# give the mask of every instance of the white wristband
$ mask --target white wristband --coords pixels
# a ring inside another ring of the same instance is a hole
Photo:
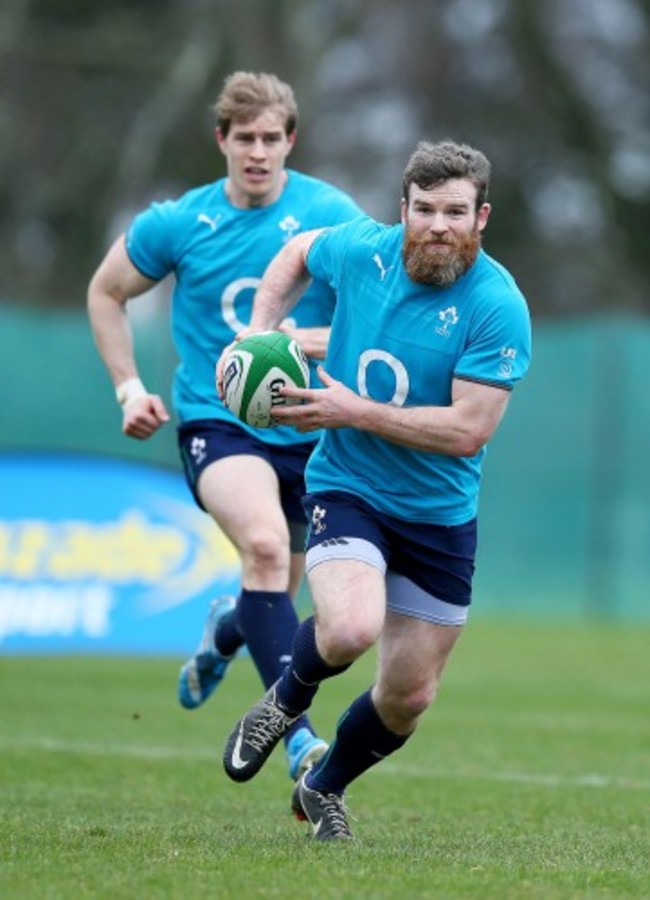
[[[118,402],[122,407],[126,407],[131,402],[142,397],[147,396],[147,392],[143,384],[140,379],[136,377],[131,377],[116,387],[116,398]]]

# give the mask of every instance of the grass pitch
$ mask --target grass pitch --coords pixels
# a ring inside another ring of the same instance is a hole
[[[224,741],[235,720],[263,693],[249,659],[235,662],[218,692],[203,708],[189,713],[178,706],[175,696],[178,659],[0,657],[0,895],[4,898],[113,898],[298,898],[540,898],[650,898],[650,630],[612,626],[551,627],[476,620],[468,627],[450,663],[439,698],[406,748],[351,785],[347,797],[357,840],[350,845],[318,845],[289,813],[290,783],[280,748],[254,782],[236,786],[223,773],[220,760]],[[331,737],[339,712],[372,681],[373,658],[367,658],[321,689],[312,716],[323,737]]]

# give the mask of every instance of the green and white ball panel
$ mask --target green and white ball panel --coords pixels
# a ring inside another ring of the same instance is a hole
[[[293,404],[300,401],[282,396],[279,392],[284,386],[305,387],[309,384],[309,368],[306,357],[296,342],[285,333],[272,331],[252,335],[239,342],[229,354],[224,367],[224,401],[227,408],[242,421],[251,426],[259,428],[271,427],[273,411],[281,406]]]

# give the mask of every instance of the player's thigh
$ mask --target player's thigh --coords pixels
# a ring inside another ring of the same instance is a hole
[[[332,642],[340,646],[345,643],[351,648],[356,647],[361,651],[377,641],[384,623],[386,601],[384,575],[379,569],[363,561],[344,559],[332,559],[320,563],[309,570],[308,580],[317,616],[319,638],[325,642]]]
[[[462,631],[462,626],[440,625],[414,617],[388,612],[378,647],[378,674],[376,691],[380,697],[415,695],[419,696],[422,708],[426,708],[434,697],[443,671],[452,650]]]
[[[236,455],[223,458],[208,465],[200,475],[197,488],[202,503],[206,509],[216,520],[229,537],[239,544],[241,537],[262,530],[270,530],[279,535],[288,543],[288,529],[280,502],[278,478],[272,466],[263,458],[253,455]]]

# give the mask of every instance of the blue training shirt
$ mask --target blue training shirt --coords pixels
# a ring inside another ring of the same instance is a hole
[[[172,272],[176,278],[172,301],[172,336],[180,361],[174,376],[172,400],[180,421],[207,419],[230,421],[255,434],[257,438],[274,445],[314,441],[314,435],[302,435],[289,425],[268,429],[253,429],[238,420],[224,407],[215,390],[215,365],[224,347],[249,323],[255,290],[269,262],[288,240],[297,233],[317,227],[340,224],[363,213],[349,196],[328,183],[289,169],[288,180],[279,200],[267,206],[243,210],[232,205],[225,192],[226,178],[187,192],[178,199],[153,204],[135,218],[126,236],[127,253],[140,273],[157,282]],[[329,326],[336,300],[328,283],[315,281],[291,313],[296,327]]]
[[[406,407],[451,405],[452,379],[463,378],[510,390],[528,369],[531,349],[530,319],[525,299],[507,270],[481,250],[474,265],[453,285],[441,288],[415,283],[408,275],[402,261],[403,225],[385,226],[366,216],[320,234],[309,251],[307,265],[313,277],[326,279],[338,295],[325,368],[331,376],[359,394],[376,401]],[[407,448],[354,428],[325,430],[308,464],[306,475],[308,491],[344,490],[360,496],[378,510],[404,520],[449,525],[463,524],[476,516],[481,468],[485,447],[473,458],[460,458]]]

